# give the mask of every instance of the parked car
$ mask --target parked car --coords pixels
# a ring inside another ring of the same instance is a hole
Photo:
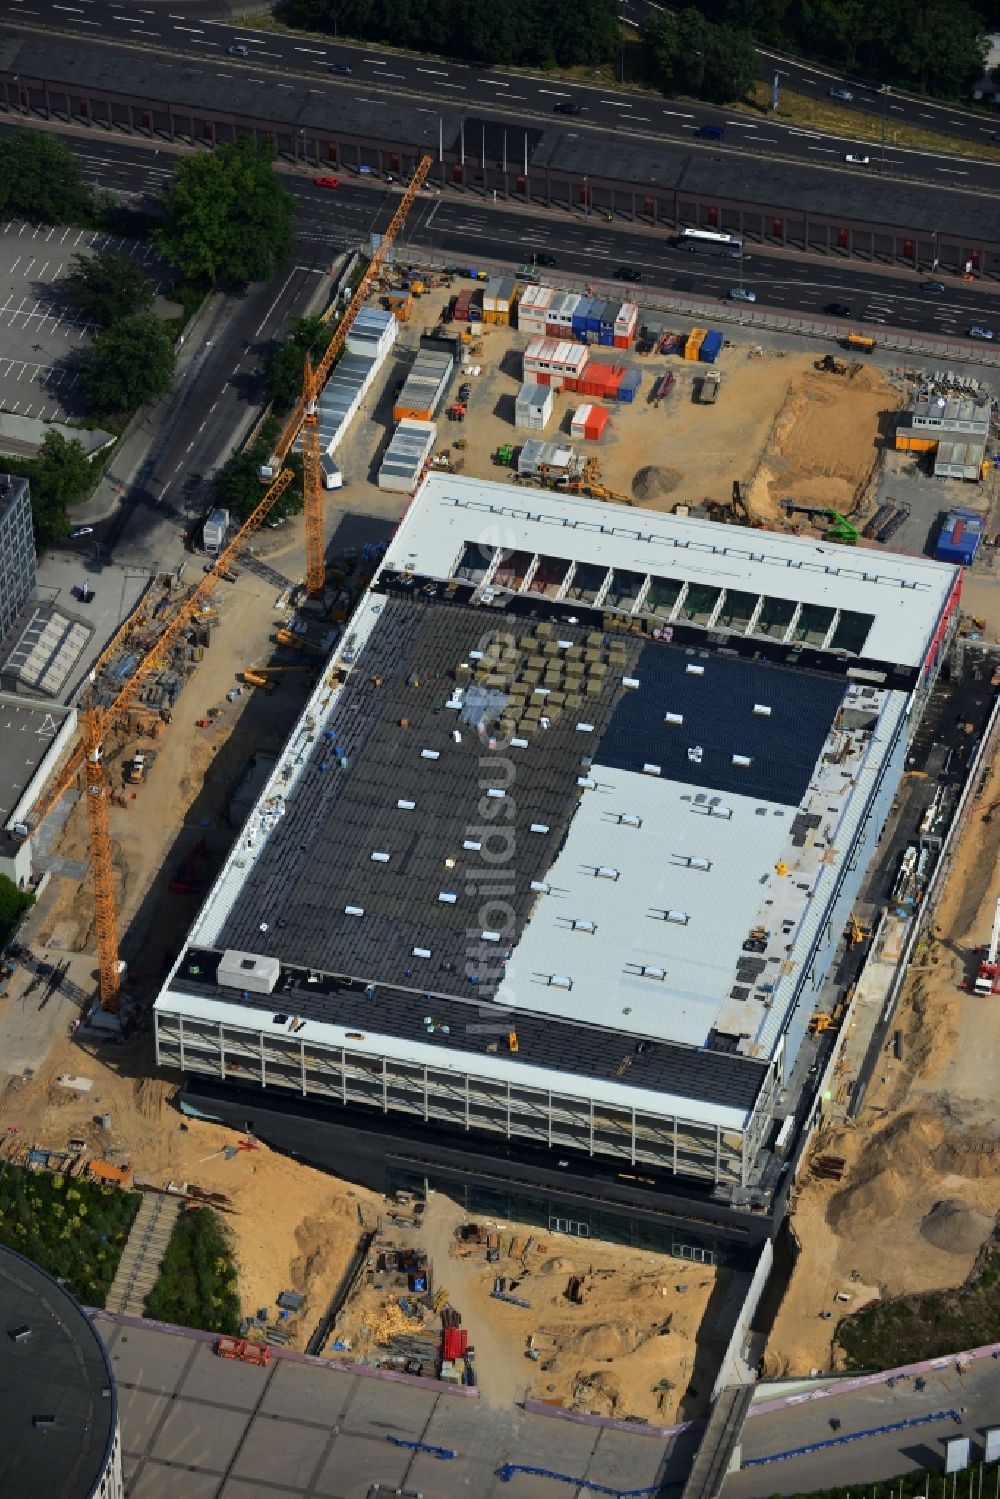
[[[829,97],[845,102],[853,102],[854,96],[852,91],[846,88],[834,86],[829,88],[828,93]]]
[[[339,186],[339,179],[332,176],[321,176],[314,179],[314,185],[320,188],[329,189],[337,189]]]
[[[870,156],[852,153],[849,153],[844,156],[845,163],[862,166],[868,166],[870,163]]]
[[[839,318],[849,318],[851,315],[851,310],[848,305],[840,302],[832,302],[825,305],[824,311],[827,315]]]
[[[458,395],[459,401],[466,402],[470,399],[472,391],[472,387],[470,383],[466,382],[459,386]]]
[[[582,110],[582,106],[574,101],[568,100],[559,100],[553,106],[554,112],[569,115],[578,115]]]
[[[994,338],[994,330],[977,325],[972,325],[968,331],[968,336],[973,339],[992,341]]]
[[[73,540],[82,538],[92,534],[94,529],[93,527],[88,525],[79,527],[73,530],[70,534],[68,539]]]
[[[348,76],[351,76],[353,72],[352,66],[345,63],[334,63],[329,65],[329,70],[332,74]]]
[[[228,55],[245,57],[249,55],[249,49],[247,45],[242,43],[234,43],[227,48]]]
[[[615,280],[636,284],[641,282],[642,278],[642,273],[634,268],[625,266],[619,266],[613,273]]]
[[[743,287],[737,287],[729,289],[728,296],[729,300],[753,303],[757,301],[757,293],[750,289]]]
[[[920,290],[927,293],[944,293],[946,289],[945,283],[935,280],[931,280],[920,283]]]

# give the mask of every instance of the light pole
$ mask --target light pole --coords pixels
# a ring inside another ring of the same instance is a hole
[[[887,118],[889,107],[889,98],[892,86],[885,84],[880,86],[878,91],[885,99],[881,120],[881,132],[880,153],[879,174],[882,174],[884,167],[884,158]]]

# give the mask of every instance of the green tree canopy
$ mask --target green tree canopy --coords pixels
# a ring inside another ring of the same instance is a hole
[[[256,145],[249,136],[242,136],[234,143],[178,162],[175,177],[161,197],[166,223],[153,236],[161,252],[192,281],[213,286],[223,283],[239,286],[271,277],[277,266],[290,256],[293,243],[295,202],[272,169],[272,152]]]
[[[7,942],[16,930],[24,914],[34,902],[34,896],[29,892],[20,890],[14,881],[4,875],[0,875],[0,948]]]
[[[242,523],[263,499],[266,487],[259,478],[259,468],[268,462],[282,425],[272,418],[263,425],[255,442],[241,452],[233,454],[216,476],[213,499],[217,506],[228,509],[232,517]],[[296,470],[296,478],[272,508],[270,519],[276,521],[301,512],[304,504],[301,477],[301,461],[297,454],[290,454],[285,464]]]
[[[654,13],[648,21],[645,36],[651,72],[659,86],[666,92],[678,92],[720,102],[742,98],[751,89],[759,74],[758,57],[749,33],[726,23],[713,23],[691,6],[680,12],[662,11]]]
[[[91,196],[83,181],[79,159],[58,136],[20,128],[0,138],[0,212],[6,215],[53,223],[72,222],[87,217],[91,209]]]
[[[302,389],[305,353],[310,353],[315,359],[325,352],[333,333],[335,325],[324,322],[321,317],[292,316],[289,335],[286,341],[274,344],[268,352],[264,362],[264,381],[266,390],[276,413],[284,413],[294,405]]]
[[[117,320],[146,310],[153,302],[153,287],[134,258],[112,250],[105,250],[93,255],[76,255],[71,262],[69,272],[63,284],[64,293],[69,303],[91,321],[106,326]]]
[[[19,470],[29,478],[32,514],[36,545],[41,552],[68,534],[70,526],[66,513],[67,507],[89,494],[95,477],[92,465],[79,441],[67,438],[51,429],[47,434],[37,457],[19,465]]]
[[[170,386],[174,374],[175,357],[171,336],[155,318],[147,315],[137,315],[120,319],[96,337],[91,348],[81,356],[79,383],[84,398],[91,410],[106,413],[128,412],[164,393]]]

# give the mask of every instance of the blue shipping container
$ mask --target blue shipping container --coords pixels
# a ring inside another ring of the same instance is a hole
[[[957,565],[970,566],[974,560],[983,536],[984,516],[979,512],[964,510],[953,510],[946,515],[935,550],[935,560],[944,561]]]
[[[613,327],[606,328],[602,326],[598,337],[598,341],[601,346],[610,347],[614,347],[614,340]]]
[[[699,361],[714,363],[716,358],[722,347],[723,341],[723,333],[716,331],[709,331],[703,341],[699,353]]]
[[[574,337],[580,339],[585,337],[589,327],[589,315],[594,303],[594,298],[583,297],[572,314],[572,330]]]
[[[633,368],[626,371],[617,391],[617,399],[620,401],[633,402],[641,384],[642,374],[638,369]]]

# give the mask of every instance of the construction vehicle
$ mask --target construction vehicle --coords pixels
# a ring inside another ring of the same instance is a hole
[[[322,597],[325,581],[321,457],[316,408],[319,394],[355,320],[390,253],[394,241],[434,162],[427,154],[420,161],[318,365],[306,358],[302,395],[286,421],[273,454],[268,486],[261,500],[232,539],[226,543],[197,586],[169,620],[128,679],[109,703],[100,703],[93,689],[79,711],[80,739],[50,787],[37,802],[21,836],[29,837],[81,773],[88,824],[88,841],[94,896],[100,1006],[109,1014],[120,1011],[123,967],[119,953],[116,882],[109,822],[109,803],[113,794],[104,769],[106,742],[112,730],[126,718],[143,686],[185,630],[200,617],[211,592],[239,554],[266,521],[294,476],[284,464],[300,431],[303,441],[307,589],[312,597]],[[92,669],[95,684],[103,667],[146,618],[141,604],[115,635]]]
[[[852,948],[862,943],[870,934],[869,930],[861,925],[852,911],[847,926],[846,933],[848,945]]]
[[[265,1367],[270,1364],[272,1357],[271,1349],[265,1344],[254,1343],[246,1339],[226,1336],[217,1339],[214,1350],[217,1356],[259,1366]]]
[[[514,457],[514,448],[512,444],[508,443],[504,443],[499,446],[492,455],[492,461],[495,465],[509,467],[513,465]]]
[[[144,784],[150,759],[145,753],[136,753],[130,761],[126,762],[123,771],[125,782],[129,784]]]
[[[281,626],[277,631],[275,638],[279,645],[296,650],[310,650],[325,657],[328,651],[323,646],[305,635]]]
[[[843,341],[845,347],[864,352],[872,352],[876,346],[875,339],[868,335],[849,333]]]
[[[701,404],[716,404],[721,382],[721,375],[717,370],[713,370],[701,377],[698,392],[698,399]]]
[[[859,534],[858,529],[837,511],[829,508],[798,505],[790,501],[784,501],[783,506],[787,515],[800,514],[822,518],[829,523],[824,535],[824,540],[849,545],[856,545]]]
[[[447,416],[449,421],[464,422],[467,412],[467,408],[465,402],[455,401],[447,410]]]
[[[637,503],[632,497],[612,489],[604,482],[597,459],[589,456],[585,461],[582,473],[577,483],[570,486],[586,492],[593,498],[612,503],[633,506]]]
[[[848,374],[848,365],[838,360],[831,354],[827,353],[820,359],[815,361],[814,368],[818,371],[844,376]]]
[[[1000,993],[1000,962],[997,957],[1000,952],[1000,897],[996,905],[990,943],[979,963],[973,987],[975,993],[984,996]]]
[[[197,881],[195,875],[196,866],[199,859],[207,857],[208,850],[204,838],[200,838],[185,860],[179,867],[176,876],[170,881],[168,889],[173,893],[187,895],[199,893],[201,887]]]
[[[318,664],[310,664],[265,666],[246,668],[242,674],[242,680],[247,685],[260,688],[269,693],[275,690],[280,683],[275,679],[277,674],[289,672],[308,672],[315,676],[318,671]]]

